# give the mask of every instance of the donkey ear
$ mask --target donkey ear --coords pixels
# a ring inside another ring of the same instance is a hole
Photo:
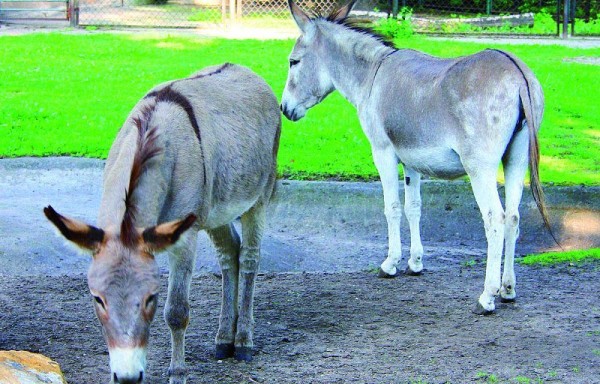
[[[332,17],[333,21],[341,21],[347,18],[355,4],[356,4],[357,0],[352,0],[344,6],[337,10],[337,11]]]
[[[184,219],[165,223],[144,229],[142,237],[145,244],[151,251],[161,251],[176,243],[182,234],[191,227],[197,218],[194,214],[190,214]]]
[[[300,8],[295,2],[294,4],[294,0],[288,0],[288,3],[293,17],[296,23],[302,32],[305,32],[305,28],[306,26],[310,21],[310,19],[308,15],[300,9]]]
[[[104,239],[104,232],[103,230],[73,219],[62,216],[50,206],[44,208],[44,213],[48,220],[52,222],[64,237],[82,249],[92,251],[98,248]]]

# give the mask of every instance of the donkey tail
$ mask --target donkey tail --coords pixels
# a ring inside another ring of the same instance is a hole
[[[274,200],[278,190],[277,177],[277,157],[279,149],[282,124],[281,118],[281,114],[278,114],[278,119],[277,123],[276,132],[273,145],[273,154],[274,168],[272,176],[273,180],[273,187],[270,198],[270,201]]]
[[[556,243],[560,245],[551,227],[548,211],[545,202],[545,198],[540,178],[539,170],[540,154],[538,133],[540,128],[541,117],[543,113],[544,99],[542,88],[530,69],[520,60],[513,55],[506,52],[500,51],[512,61],[522,74],[524,81],[519,89],[519,94],[529,134],[529,162],[530,184],[532,195],[543,220],[544,225]]]
[[[539,170],[540,153],[538,135],[541,118],[543,114],[544,102],[544,98],[543,91],[539,82],[530,69],[522,61],[512,54],[501,50],[492,49],[508,58],[520,72],[524,80],[519,89],[520,100],[527,124],[529,136],[529,159],[530,187],[534,200],[541,215],[545,226],[556,243],[561,246],[551,228],[548,212],[546,207],[544,194],[540,179]]]
[[[520,87],[520,96],[529,133],[529,160],[530,182],[531,191],[535,202],[542,217],[544,224],[554,238],[551,228],[547,209],[545,203],[545,198],[540,179],[539,170],[540,153],[538,135],[539,123],[535,120],[530,92],[528,84]]]

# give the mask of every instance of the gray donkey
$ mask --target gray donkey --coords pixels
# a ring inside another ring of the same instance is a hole
[[[457,59],[441,59],[408,49],[397,49],[370,30],[362,28],[347,18],[354,1],[324,17],[307,15],[293,1],[289,0],[292,15],[302,32],[289,57],[289,74],[282,98],[282,111],[288,119],[295,121],[303,117],[308,109],[322,101],[335,88],[356,107],[362,128],[370,142],[374,162],[382,182],[389,243],[388,258],[381,264],[380,277],[392,277],[398,274],[397,266],[401,258],[400,223],[402,207],[399,197],[398,164],[403,164],[405,179],[405,212],[410,227],[411,241],[407,273],[419,274],[423,268],[419,223],[421,214],[420,181],[422,174],[443,178],[454,178],[467,174],[483,218],[488,244],[488,252],[484,290],[475,309],[477,313],[490,314],[495,308],[494,298],[499,295],[506,301],[515,300],[514,254],[519,222],[518,207],[521,199],[525,175],[529,167],[532,192],[545,223],[549,227],[538,171],[539,154],[538,131],[543,112],[544,99],[540,84],[528,67],[514,55],[498,50],[488,50]],[[503,209],[497,189],[497,174],[500,161],[504,165],[506,205]],[[501,279],[501,259],[505,247],[504,273]]]
[[[265,211],[274,189],[281,120],[277,100],[269,86],[249,69],[230,64],[207,68],[189,77],[156,86],[136,105],[124,124],[110,150],[104,173],[104,187],[97,228],[60,215],[50,205],[44,209],[45,215],[67,239],[93,255],[88,275],[88,284],[109,350],[111,377],[114,383],[141,383],[144,379],[149,328],[157,306],[160,277],[154,254],[168,249],[170,268],[167,300],[164,312],[165,319],[171,330],[172,356],[169,372],[170,383],[185,383],[184,335],[189,321],[188,295],[196,254],[197,232],[202,229],[207,231],[217,250],[222,272],[222,305],[216,341],[216,357],[251,361],[253,345],[253,292],[259,261],[261,239],[265,223]],[[242,242],[231,222],[241,216]]]

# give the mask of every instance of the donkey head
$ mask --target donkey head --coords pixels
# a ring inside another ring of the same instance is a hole
[[[45,215],[58,229],[64,237],[83,250],[92,254],[92,262],[88,272],[88,285],[91,293],[96,314],[102,326],[104,336],[108,345],[112,380],[116,383],[143,383],[146,361],[146,350],[150,324],[154,317],[157,306],[159,285],[159,269],[153,254],[163,250],[176,242],[184,231],[192,226],[196,218],[192,213],[183,220],[170,222],[143,229],[133,228],[125,237],[122,228],[120,234],[117,228],[108,228],[100,229],[70,218],[64,217],[49,206],[44,209]]]
[[[300,9],[292,0],[288,0],[289,5],[292,15],[302,34],[297,40],[289,58],[289,70],[286,85],[282,97],[281,111],[289,120],[296,121],[305,116],[307,110],[321,101],[334,90],[334,85],[322,58],[331,53],[324,52],[319,35],[318,28],[313,19]],[[349,3],[328,16],[327,20],[337,22],[345,19],[350,12],[356,0]]]

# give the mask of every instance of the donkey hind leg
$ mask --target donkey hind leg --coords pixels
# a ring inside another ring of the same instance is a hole
[[[252,358],[254,345],[253,340],[254,319],[253,312],[254,290],[255,281],[259,266],[260,256],[260,246],[266,220],[266,208],[263,202],[260,201],[241,217],[242,231],[242,244],[239,258],[238,301],[237,305],[238,317],[235,339],[235,360],[250,362]]]
[[[404,210],[409,224],[411,240],[410,247],[410,257],[408,261],[408,267],[405,273],[416,275],[420,274],[423,269],[423,264],[422,260],[423,254],[423,247],[421,242],[420,231],[421,203],[420,188],[421,174],[412,169],[404,166],[405,182],[405,203]]]
[[[189,304],[188,299],[192,273],[194,268],[196,256],[197,231],[187,231],[181,238],[175,246],[169,250],[169,259],[170,269],[169,273],[168,296],[164,311],[164,317],[171,331],[172,353],[171,361],[169,369],[169,374],[170,384],[184,384],[186,381],[187,370],[185,364],[185,333],[189,320]]]
[[[221,359],[233,357],[234,353],[235,329],[236,331],[238,314],[237,307],[237,295],[239,264],[238,260],[240,251],[240,238],[232,223],[218,228],[207,231],[216,248],[221,269],[222,275],[222,293],[221,312],[219,322],[219,326],[215,341],[216,346],[215,355],[215,359]]]
[[[499,294],[500,286],[501,258],[503,249],[505,216],[497,189],[496,180],[496,168],[488,167],[489,171],[479,169],[475,175],[470,175],[472,187],[475,197],[483,218],[488,246],[487,249],[487,259],[485,283],[483,292],[480,296],[476,307],[474,313],[487,315],[492,313],[495,308],[494,299]]]
[[[379,277],[396,277],[398,274],[397,265],[401,259],[401,248],[400,225],[402,210],[402,206],[399,197],[398,162],[397,158],[392,146],[382,149],[372,148],[373,159],[381,180],[384,198],[384,212],[386,217],[388,229],[388,255],[386,259],[380,266]]]
[[[528,130],[525,125],[520,131],[515,134],[504,156],[503,160],[505,180],[505,210],[506,214],[505,233],[505,251],[504,268],[500,293],[502,302],[511,302],[515,300],[516,296],[516,289],[515,291],[516,279],[514,269],[514,262],[515,246],[519,231],[519,223],[520,217],[518,209],[522,195],[524,180],[528,167],[528,149],[529,143]]]

